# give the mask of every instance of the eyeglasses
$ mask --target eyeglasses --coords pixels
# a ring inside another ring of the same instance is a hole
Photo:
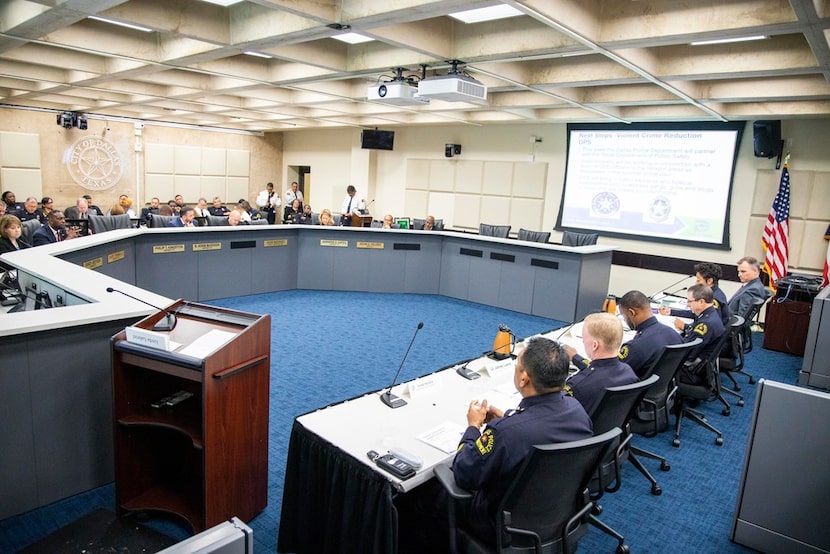
[[[703,299],[687,299],[686,302],[687,305],[691,305],[692,303],[697,301],[701,301]]]

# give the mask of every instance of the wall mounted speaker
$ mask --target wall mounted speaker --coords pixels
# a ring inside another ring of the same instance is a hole
[[[455,155],[461,155],[461,144],[445,144],[445,157],[452,157]]]
[[[766,120],[764,121],[754,121],[753,126],[754,153],[755,157],[772,158],[778,156],[781,152],[781,120]]]

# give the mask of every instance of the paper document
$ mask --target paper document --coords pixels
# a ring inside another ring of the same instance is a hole
[[[200,359],[203,359],[236,336],[236,334],[231,332],[214,329],[200,337],[178,352],[180,354],[189,356]]]
[[[458,445],[466,427],[456,422],[446,421],[438,426],[427,431],[416,437],[419,440],[448,454],[454,453],[457,449]]]

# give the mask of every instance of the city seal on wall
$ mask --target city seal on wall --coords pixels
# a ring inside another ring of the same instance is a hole
[[[66,166],[73,181],[83,188],[94,191],[100,191],[109,189],[116,185],[122,176],[122,160],[117,148],[113,143],[103,137],[91,135],[79,139],[67,150],[64,160]]]

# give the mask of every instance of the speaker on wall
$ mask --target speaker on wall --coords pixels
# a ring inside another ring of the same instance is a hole
[[[452,157],[455,155],[461,155],[461,144],[451,144],[447,143],[449,144],[445,144],[445,157]]]
[[[771,158],[779,156],[781,148],[781,120],[765,120],[763,121],[755,121],[753,124],[754,153],[755,157]]]

